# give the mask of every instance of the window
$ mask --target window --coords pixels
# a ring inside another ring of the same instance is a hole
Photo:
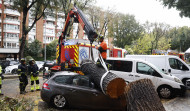
[[[75,76],[65,75],[59,75],[61,76],[57,76],[53,79],[56,83],[63,84],[72,84],[72,78]]]
[[[118,57],[121,57],[121,51],[118,51]]]
[[[169,62],[170,66],[172,69],[183,70],[189,70],[188,67],[185,66],[182,62],[177,59],[173,58],[169,58]]]
[[[132,61],[128,61],[114,60],[107,60],[106,62],[110,64],[111,64],[111,66],[110,70],[122,71],[127,72],[132,72],[132,65],[133,65]]]
[[[162,77],[158,72],[148,65],[144,63],[140,62],[137,62],[137,73],[148,75],[157,76],[158,77]]]
[[[76,76],[73,80],[73,85],[78,86],[90,87],[89,82],[90,84],[89,79],[87,76]]]

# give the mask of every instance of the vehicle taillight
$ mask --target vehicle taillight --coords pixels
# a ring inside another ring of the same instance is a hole
[[[44,83],[42,87],[42,88],[47,89],[51,89],[49,88],[47,83]]]

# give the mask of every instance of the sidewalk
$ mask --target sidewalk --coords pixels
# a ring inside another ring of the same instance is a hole
[[[5,80],[6,79],[13,79],[18,78],[18,75],[16,74],[12,75],[14,74],[3,74]],[[42,77],[43,75],[43,73],[39,73],[39,77]]]

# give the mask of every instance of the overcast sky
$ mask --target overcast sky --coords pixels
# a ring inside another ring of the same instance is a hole
[[[189,26],[190,28],[190,19],[188,18],[182,18],[179,16],[179,12],[174,9],[168,9],[167,7],[163,7],[163,6],[161,3],[161,2],[154,0],[95,0],[97,1],[96,5],[101,7],[102,8],[107,9],[109,8],[114,10],[117,12],[121,12],[125,14],[130,14],[135,15],[136,20],[140,22],[141,23],[145,23],[145,21],[153,22],[164,23],[168,24],[175,27],[176,26]]]

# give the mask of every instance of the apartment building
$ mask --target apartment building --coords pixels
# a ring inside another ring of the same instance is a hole
[[[0,3],[0,17],[1,15],[0,24],[0,46],[1,44],[0,51],[0,60],[11,58],[12,59],[16,59],[18,58],[19,46],[19,40],[21,37],[21,28],[22,16],[19,12],[8,8],[8,6],[13,5],[11,1],[12,0],[6,0],[3,4],[1,0]],[[29,43],[33,42],[36,39],[40,41],[43,45],[44,47],[44,44],[48,44],[52,41],[54,40],[60,35],[63,28],[64,22],[64,14],[62,13],[53,14],[46,11],[47,18],[41,18],[34,26],[28,34],[27,39]],[[29,26],[31,26],[33,22],[33,21],[30,11],[28,15],[27,19],[28,18],[27,22]]]
[[[16,59],[18,58],[19,46],[19,40],[21,37],[21,32],[22,16],[19,12],[8,8],[7,6],[12,5],[14,4],[9,0],[4,1],[4,3],[0,0],[0,17],[1,15],[0,24],[0,42],[1,46],[0,49],[0,60],[9,59]],[[36,39],[40,41],[44,47],[45,44],[49,44],[50,43],[61,35],[62,30],[64,26],[65,21],[64,19],[65,14],[61,12],[57,12],[57,13],[49,11],[45,11],[46,17],[47,18],[42,18],[39,20],[37,22],[28,34],[27,39],[30,44],[32,42]],[[72,31],[71,38],[82,39],[87,39],[87,36],[86,36],[84,31],[82,30],[80,25],[74,23],[73,26]],[[29,12],[27,22],[29,26],[31,26],[33,22],[32,15],[31,17],[31,12]],[[112,41],[111,39],[106,39],[105,41],[110,45]]]

